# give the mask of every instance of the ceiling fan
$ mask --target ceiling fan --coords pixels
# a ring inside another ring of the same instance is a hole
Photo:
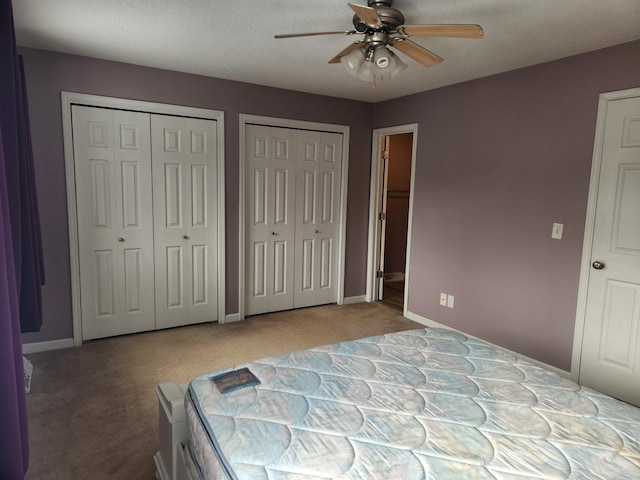
[[[349,73],[365,81],[372,81],[374,89],[376,75],[384,79],[383,75],[387,74],[393,77],[408,66],[388,47],[394,48],[426,67],[437,65],[443,61],[441,57],[410,40],[410,36],[431,37],[482,38],[484,33],[480,25],[468,24],[453,24],[405,25],[404,15],[397,9],[392,7],[392,0],[367,0],[368,6],[347,3],[355,13],[353,20],[354,30],[283,34],[275,35],[275,39],[327,35],[346,35],[363,34],[364,38],[349,45],[329,61],[330,64],[342,63]]]

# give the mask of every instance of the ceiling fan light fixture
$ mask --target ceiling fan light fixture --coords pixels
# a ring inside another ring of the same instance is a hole
[[[396,62],[395,58],[392,56],[392,52],[384,46],[380,47],[376,48],[373,59],[375,64],[375,70],[380,74],[394,71]]]
[[[358,78],[364,81],[368,82],[372,82],[375,80],[374,63],[373,61],[367,59],[359,68],[357,74]]]
[[[394,78],[395,77],[409,67],[400,59],[400,57],[391,51],[389,52],[392,59],[393,59],[395,63],[393,69],[392,69],[390,74],[390,78]]]
[[[344,66],[346,70],[350,75],[357,76],[360,67],[365,60],[365,54],[364,49],[360,48],[340,58],[340,61]]]

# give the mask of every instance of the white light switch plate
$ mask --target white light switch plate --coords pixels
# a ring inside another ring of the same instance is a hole
[[[441,293],[440,296],[440,305],[442,306],[446,306],[447,304],[447,294],[443,293]]]
[[[551,238],[554,239],[562,239],[563,231],[563,224],[559,223],[554,223],[552,229],[552,233]]]

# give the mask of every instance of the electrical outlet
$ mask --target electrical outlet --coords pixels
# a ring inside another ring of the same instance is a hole
[[[440,305],[443,306],[447,306],[447,294],[443,293],[441,293],[440,296]]]
[[[447,295],[446,302],[446,306],[449,308],[454,308],[454,296],[452,295]]]

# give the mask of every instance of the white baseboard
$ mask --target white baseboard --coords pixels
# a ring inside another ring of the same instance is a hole
[[[64,339],[49,341],[23,344],[22,348],[24,354],[28,354],[40,352],[45,351],[69,348],[74,346],[73,338],[67,338],[69,339]]]
[[[227,314],[225,317],[225,323],[231,323],[236,322],[241,320],[239,312],[234,314]]]
[[[556,373],[567,379],[571,379],[571,373],[566,371],[545,363],[513,351],[499,345],[494,344],[478,337],[476,337],[465,332],[454,329],[448,326],[431,320],[409,311],[407,311],[404,316],[409,319],[428,327],[435,328],[442,328],[454,331],[475,339],[479,340],[502,350],[516,357],[545,369]]]
[[[344,298],[343,303],[344,305],[351,304],[362,303],[366,301],[366,295],[359,295],[361,296],[346,297]]]

